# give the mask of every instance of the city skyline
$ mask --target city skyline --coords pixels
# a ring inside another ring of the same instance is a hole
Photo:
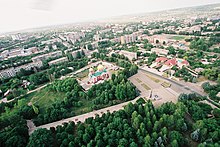
[[[134,14],[152,12],[165,10],[179,8],[189,7],[203,5],[218,3],[220,2],[219,0],[209,0],[197,1],[199,0],[191,1],[187,0],[183,2],[178,2],[174,0],[170,0],[165,2],[161,2],[160,0],[150,1],[139,0],[138,2],[125,1],[123,0],[119,2],[113,1],[107,5],[104,1],[97,0],[90,2],[85,2],[85,0],[76,2],[72,2],[68,0],[65,0],[61,2],[57,0],[49,0],[45,1],[39,0],[32,0],[30,3],[25,0],[17,2],[13,0],[4,1],[4,0],[0,2],[0,17],[4,20],[0,24],[0,33],[4,33],[28,29],[48,26],[55,25],[67,24],[81,22],[92,21],[111,17],[118,16]],[[5,12],[10,12],[6,14]]]

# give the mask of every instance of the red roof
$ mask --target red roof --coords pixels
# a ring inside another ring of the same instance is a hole
[[[164,62],[168,60],[166,57],[158,57],[160,58],[156,58],[156,62]]]
[[[180,63],[187,65],[189,64],[188,61],[185,60]]]
[[[168,60],[164,63],[167,65],[173,65],[173,66],[177,64],[177,62],[175,58],[173,59]]]

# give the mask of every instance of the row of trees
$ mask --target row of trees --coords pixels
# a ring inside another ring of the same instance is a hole
[[[180,102],[176,104],[170,103],[166,103],[158,108],[155,108],[150,101],[139,100],[136,104],[129,103],[124,109],[116,112],[103,114],[101,117],[97,115],[95,118],[89,118],[83,123],[80,122],[76,124],[74,122],[66,123],[62,126],[59,126],[55,128],[50,128],[50,130],[42,129],[36,130],[31,136],[29,140],[28,146],[36,146],[36,142],[38,146],[128,146],[132,147],[145,146],[175,146],[173,147],[182,146],[191,146],[196,143],[200,146],[219,146],[220,129],[219,121],[220,111],[217,109],[212,110],[209,105],[198,102],[199,100],[204,99],[194,94],[182,94],[179,99]],[[207,114],[211,114],[213,110],[214,118],[208,118]],[[192,115],[193,120],[191,120],[189,113]],[[47,141],[44,139],[47,138]]]
[[[96,116],[94,120],[94,118],[89,118],[83,123],[74,124],[73,122],[59,126],[55,129],[54,127],[49,130],[43,129],[36,130],[31,136],[29,141],[28,146],[35,146],[37,142],[39,147],[44,145],[51,146],[128,146],[132,147],[145,146],[169,146],[167,145],[176,146],[186,146],[188,142],[183,136],[182,131],[186,131],[187,127],[183,115],[186,109],[183,104],[179,103],[177,105],[170,103],[163,105],[159,109],[155,109],[150,101],[143,105],[144,100],[136,104],[129,103],[124,109],[113,113],[113,114],[108,113],[101,116],[103,117]],[[48,141],[43,140],[43,138],[47,138],[48,136]]]
[[[202,87],[206,93],[208,93],[210,98],[215,101],[218,102],[220,101],[220,97],[217,96],[217,95],[220,91],[220,84],[211,85],[209,82],[206,82],[202,84]]]

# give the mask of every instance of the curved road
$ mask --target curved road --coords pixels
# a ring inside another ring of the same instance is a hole
[[[75,122],[76,123],[80,121],[80,122],[84,122],[87,118],[91,117],[95,117],[96,115],[100,115],[100,116],[104,113],[117,111],[123,109],[125,105],[126,105],[130,102],[134,103],[138,99],[141,97],[146,97],[141,94],[141,95],[133,100],[116,105],[105,108],[91,112],[76,116],[65,119],[58,121],[50,123],[36,127],[34,125],[32,121],[30,120],[27,121],[27,124],[29,128],[29,136],[35,130],[41,128],[45,128],[50,129],[50,127],[55,127],[59,125],[63,125],[63,123],[67,123],[71,121]],[[207,94],[198,90],[193,88],[194,87],[190,87],[183,85],[183,82],[179,81],[178,82],[170,79],[168,79],[164,77],[149,71],[142,69],[138,69],[140,70],[152,75],[153,75],[166,81],[168,81],[173,84],[171,85],[177,86],[181,89],[186,89],[184,90],[189,91],[197,94],[201,96],[207,96]],[[214,102],[207,97],[207,101],[208,101],[212,103]]]
[[[67,123],[71,121],[75,122],[76,123],[80,121],[80,122],[84,122],[87,118],[94,117],[97,115],[101,116],[103,114],[108,112],[112,113],[112,112],[120,110],[124,108],[124,106],[125,106],[130,102],[134,103],[142,96],[140,96],[138,97],[133,100],[132,100],[119,104],[105,108],[97,110],[80,115],[68,118],[58,121],[50,123],[36,127],[31,120],[27,120],[27,125],[29,129],[29,135],[33,133],[35,129],[43,128],[50,129],[50,127],[55,127],[59,125],[63,125],[63,123]]]

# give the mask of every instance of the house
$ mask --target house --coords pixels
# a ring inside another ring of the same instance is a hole
[[[169,66],[173,66],[177,65],[177,62],[175,58],[171,59],[170,59],[165,62],[165,65]]]
[[[155,61],[157,62],[155,62],[149,67],[154,68],[156,67],[157,68],[161,66],[162,64],[168,60],[168,58],[164,57],[158,57],[158,59],[157,57]]]
[[[181,68],[184,66],[189,66],[189,62],[186,60],[179,58],[176,59],[177,63],[177,66]]]
[[[156,62],[159,63],[163,63],[169,59],[165,57],[158,57],[160,58],[156,58]]]
[[[158,70],[162,72],[170,69],[174,66],[176,66],[181,69],[183,66],[189,66],[188,60],[187,62],[186,60],[179,58],[175,58],[167,60],[166,61],[165,57],[161,58],[157,58],[159,64],[159,62],[161,62],[165,64]]]

